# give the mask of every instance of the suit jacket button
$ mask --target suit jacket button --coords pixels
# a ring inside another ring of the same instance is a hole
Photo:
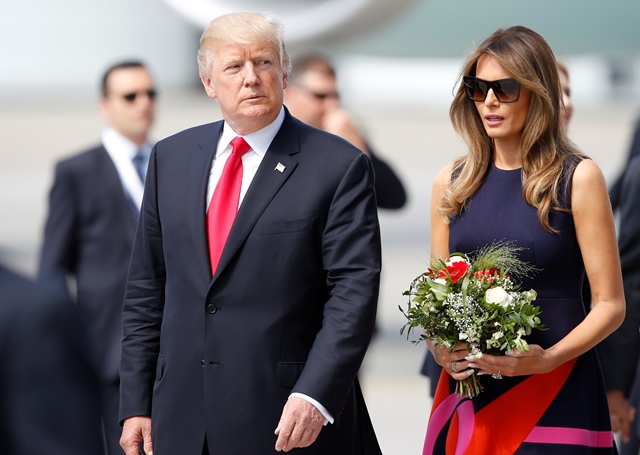
[[[217,311],[217,309],[215,305],[213,304],[208,304],[206,308],[208,313],[213,314],[215,314]]]

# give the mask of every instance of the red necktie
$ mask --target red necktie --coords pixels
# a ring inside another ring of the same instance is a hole
[[[219,181],[214,191],[207,214],[207,229],[209,244],[210,259],[212,275],[215,274],[221,255],[230,231],[238,210],[243,171],[242,162],[242,156],[251,148],[242,137],[237,137],[231,141],[232,151],[226,162]]]

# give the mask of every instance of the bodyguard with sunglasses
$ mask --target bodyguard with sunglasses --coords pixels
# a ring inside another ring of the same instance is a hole
[[[128,268],[143,190],[143,184],[151,148],[148,135],[154,119],[156,91],[150,73],[142,63],[135,61],[126,61],[111,66],[102,77],[102,93],[98,110],[107,123],[99,145],[59,162],[55,170],[55,179],[50,194],[49,211],[41,254],[39,275],[42,280],[56,280],[60,286],[66,286],[68,277],[76,284],[70,292],[75,295],[82,318],[82,327],[77,328],[87,332],[90,350],[101,385],[100,402],[108,455],[122,454],[119,442],[121,431],[118,422],[120,341],[122,333],[121,313]]]
[[[528,350],[510,350],[501,355],[470,356],[470,347],[466,341],[450,347],[427,343],[442,371],[433,402],[423,454],[466,453],[499,455],[551,453],[556,454],[617,454],[609,416],[605,386],[595,346],[615,330],[624,318],[625,306],[614,222],[602,171],[567,138],[563,117],[565,111],[556,60],[547,42],[533,30],[520,26],[500,29],[483,41],[463,64],[462,77],[450,109],[451,123],[467,144],[469,152],[440,171],[433,186],[431,209],[431,259],[443,259],[455,251],[470,254],[497,241],[508,241],[520,248],[519,257],[538,269],[532,276],[511,276],[524,290],[537,290],[536,305],[540,307],[540,317],[547,330],[527,334]],[[455,394],[456,383],[475,374],[484,390],[473,399]],[[581,292],[586,270],[593,294],[593,307],[586,315]]]
[[[328,60],[321,55],[309,54],[298,58],[293,62],[290,83],[285,92],[285,103],[293,116],[310,125],[341,137],[354,145],[369,157],[373,166],[376,178],[375,187],[378,208],[389,209],[400,209],[406,205],[407,196],[403,183],[392,167],[375,152],[349,113],[340,103],[337,78],[335,70]]]

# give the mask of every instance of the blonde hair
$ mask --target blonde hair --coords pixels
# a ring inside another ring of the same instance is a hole
[[[576,155],[583,156],[579,150],[566,136],[561,121],[561,92],[556,60],[550,46],[539,34],[523,26],[515,26],[505,29],[500,29],[483,41],[480,45],[466,60],[460,76],[475,75],[478,60],[485,54],[493,56],[502,67],[506,71],[524,87],[531,91],[531,101],[521,140],[521,148],[523,152],[523,196],[526,202],[536,208],[539,222],[548,232],[557,232],[549,223],[550,210],[569,211],[568,207],[561,202],[562,174],[568,158]],[[454,176],[439,208],[440,213],[449,218],[463,211],[466,200],[479,189],[492,163],[493,141],[487,134],[473,101],[468,100],[463,83],[459,85],[450,108],[450,117],[454,128],[469,147],[469,153],[454,162],[453,171]]]
[[[252,44],[260,42],[270,43],[277,49],[279,49],[280,63],[285,74],[289,74],[291,67],[291,62],[284,43],[284,30],[282,24],[272,17],[263,13],[251,12],[237,12],[220,16],[212,20],[205,29],[200,39],[200,47],[197,54],[197,58],[200,77],[207,76],[216,48],[229,44]]]

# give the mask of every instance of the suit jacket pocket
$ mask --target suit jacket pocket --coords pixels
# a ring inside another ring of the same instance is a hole
[[[284,221],[265,223],[262,228],[262,235],[272,235],[277,234],[298,232],[311,230],[314,223],[315,219],[311,218],[312,219],[304,219]]]
[[[165,359],[164,355],[160,354],[159,354],[157,362],[156,371],[156,380],[158,381],[162,379],[165,367]]]
[[[303,370],[306,362],[279,362],[277,366],[278,374],[278,379],[281,386],[291,388],[295,385]]]

